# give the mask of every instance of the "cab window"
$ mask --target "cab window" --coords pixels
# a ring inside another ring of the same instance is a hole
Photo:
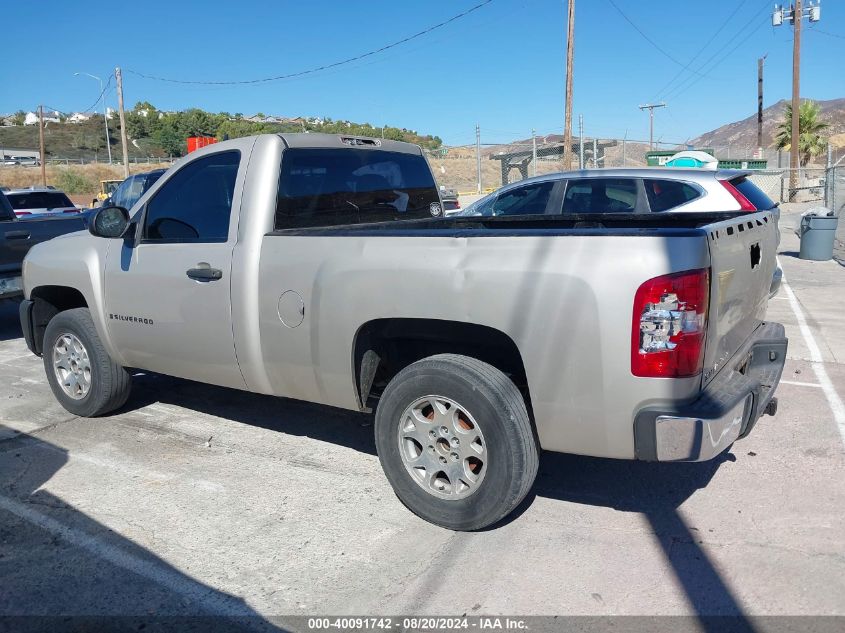
[[[223,242],[227,241],[235,186],[240,158],[240,151],[228,151],[209,155],[191,162],[172,175],[147,203],[143,229],[143,240],[147,242]]]

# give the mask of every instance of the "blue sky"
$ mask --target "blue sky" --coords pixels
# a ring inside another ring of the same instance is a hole
[[[72,75],[80,70],[106,78],[117,64],[124,68],[126,102],[147,100],[164,110],[198,107],[213,111],[321,116],[400,126],[440,135],[449,145],[474,142],[474,126],[481,124],[483,142],[500,142],[537,133],[562,132],[566,0],[495,0],[466,17],[419,39],[356,63],[298,79],[248,86],[205,86],[172,84],[140,78],[128,71],[188,80],[243,80],[299,71],[353,56],[401,39],[478,4],[482,0],[369,0],[365,1],[203,0],[90,3],[44,0],[38,3],[15,2],[3,8],[6,26],[37,21],[45,46],[26,40],[18,42],[27,54],[5,55],[0,63],[0,112],[34,108],[40,103],[71,112],[89,106],[100,93],[95,80]],[[614,0],[621,10],[675,62],[652,46],[605,0],[577,0],[574,97],[574,122],[583,113],[588,136],[648,138],[648,116],[636,106],[663,98],[670,107],[656,111],[655,139],[679,141],[756,112],[756,59],[766,53],[766,106],[791,95],[791,26],[770,27],[771,0],[716,0],[712,2]],[[845,7],[841,0],[824,0],[819,32],[804,21],[802,96],[817,99],[845,97]],[[725,27],[686,70],[682,70],[721,26]],[[116,107],[115,93],[108,92],[108,105]],[[665,86],[679,71],[683,72],[672,85]]]

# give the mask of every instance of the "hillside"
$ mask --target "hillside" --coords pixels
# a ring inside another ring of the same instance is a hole
[[[757,112],[742,120],[727,124],[699,136],[690,142],[697,147],[709,147],[718,148],[731,146],[738,147],[757,147]],[[845,147],[845,98],[817,102],[821,112],[820,118],[829,125],[829,133],[834,147]],[[774,147],[774,139],[778,125],[783,119],[788,100],[781,100],[763,110],[763,147]]]
[[[438,136],[420,134],[413,130],[388,126],[383,128],[364,123],[317,118],[282,119],[260,115],[261,121],[248,119],[239,114],[211,113],[195,108],[180,112],[159,112],[150,103],[142,102],[126,113],[127,133],[130,140],[128,150],[130,158],[181,156],[186,153],[186,138],[193,136],[212,136],[219,139],[240,137],[263,133],[298,132],[318,132],[387,138],[414,143],[429,149],[436,149],[443,143]],[[100,116],[78,123],[47,123],[45,127],[45,149],[48,158],[94,161],[105,161],[107,154],[104,123]],[[22,126],[0,126],[0,148],[39,149],[38,125]],[[113,158],[119,159],[122,154],[119,125],[116,117],[109,121],[110,144]]]

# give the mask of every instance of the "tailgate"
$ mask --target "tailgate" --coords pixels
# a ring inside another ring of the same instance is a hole
[[[705,386],[732,357],[764,319],[774,271],[776,267],[776,251],[778,239],[777,220],[771,211],[742,214],[735,218],[706,226],[711,263],[710,305],[704,363],[703,379]]]

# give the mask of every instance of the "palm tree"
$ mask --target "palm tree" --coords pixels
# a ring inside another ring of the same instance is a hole
[[[800,103],[799,110],[799,156],[801,166],[806,165],[812,157],[822,154],[825,150],[827,145],[820,133],[828,128],[828,124],[819,120],[820,108],[814,101],[806,100]],[[787,104],[782,122],[778,127],[775,139],[777,148],[787,150],[791,149],[792,104]]]

